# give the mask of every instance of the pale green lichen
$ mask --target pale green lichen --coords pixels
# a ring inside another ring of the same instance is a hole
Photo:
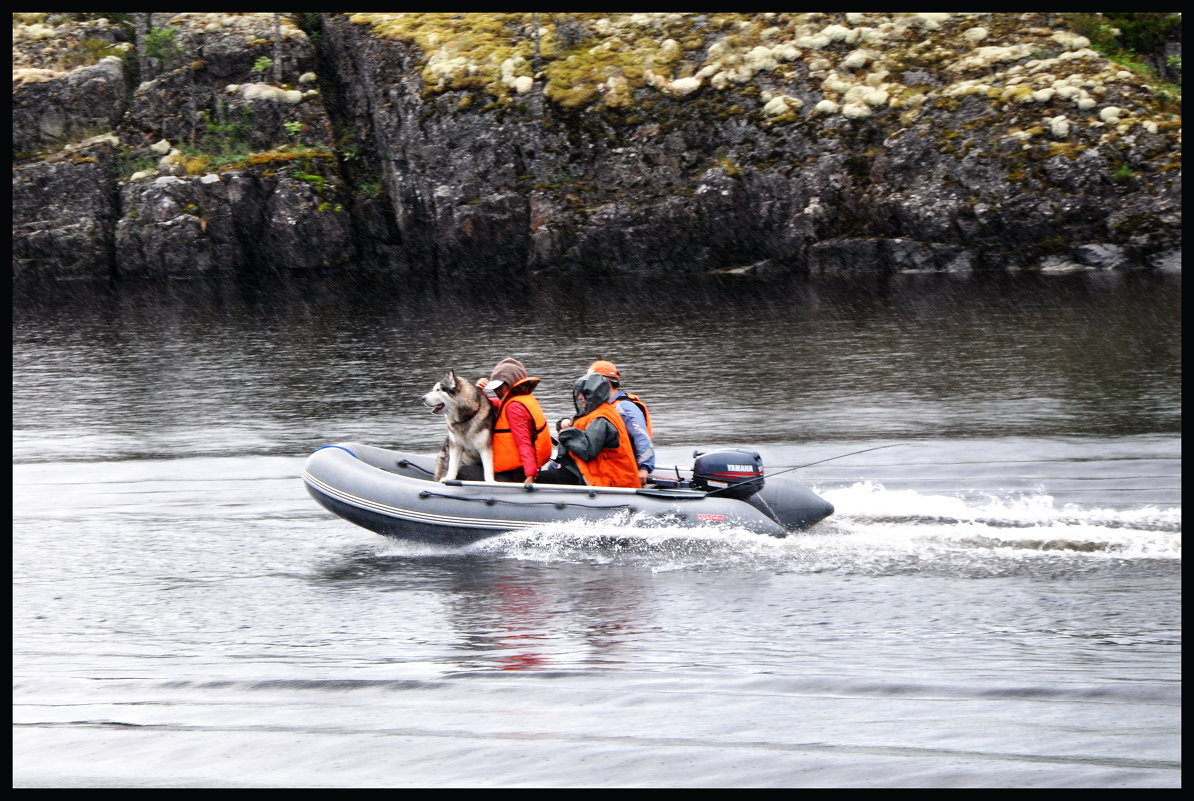
[[[1148,80],[1092,49],[1088,38],[1062,27],[1054,14],[775,13],[528,13],[356,13],[348,18],[383,38],[410,43],[413,62],[428,96],[452,93],[448,107],[477,109],[492,104],[526,108],[520,97],[538,92],[558,108],[575,112],[611,110],[631,122],[656,102],[687,102],[721,115],[746,114],[769,126],[801,123],[820,126],[828,115],[860,120],[887,115],[893,123],[912,124],[930,109],[951,109],[962,103],[988,102],[999,125],[1021,131],[1039,128],[1056,141],[1086,132],[1110,142],[1132,130],[1156,132],[1180,145],[1180,115],[1165,112]],[[14,14],[14,89],[27,82],[59,79],[64,74],[46,54],[77,33],[64,22],[69,15]],[[241,36],[247,47],[262,47],[272,36],[273,14],[177,13],[169,23],[197,35]],[[279,93],[261,89],[244,90],[289,103],[313,95],[286,85]],[[303,35],[285,14],[281,18],[283,37]],[[909,79],[925,72],[931,79]]]
[[[1056,21],[1045,15],[919,13],[796,13],[728,14],[655,13],[567,14],[494,13],[490,14],[357,14],[352,22],[370,25],[378,36],[412,42],[420,49],[425,90],[432,94],[449,91],[481,92],[499,104],[536,89],[559,107],[571,111],[610,108],[632,112],[655,98],[692,98],[715,92],[729,111],[740,105],[771,125],[839,114],[858,121],[893,108],[906,124],[927,108],[945,108],[964,98],[981,98],[1002,112],[1030,106],[1075,112],[1096,112],[1109,88],[1140,81],[1090,49],[1086,37],[1043,23]],[[897,76],[920,69],[957,78],[944,86],[904,85]],[[1078,115],[1067,126],[1114,126],[1110,121]],[[739,102],[753,94],[763,98],[754,105]],[[774,101],[781,95],[801,102]]]

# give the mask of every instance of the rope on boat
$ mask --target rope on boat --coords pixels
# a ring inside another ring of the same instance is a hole
[[[428,475],[433,475],[433,471],[425,468],[420,465],[405,459],[399,459],[396,464],[400,468],[412,467]]]
[[[562,509],[570,507],[599,510],[627,509],[633,511],[635,507],[629,504],[620,504],[605,506],[597,506],[559,501],[519,501],[491,498],[469,497],[433,492],[425,490],[419,493],[419,497],[423,499],[430,497],[446,498],[455,500],[481,502],[490,506],[500,503],[509,504],[517,506],[529,506],[533,505],[546,506],[552,506],[557,509]]]

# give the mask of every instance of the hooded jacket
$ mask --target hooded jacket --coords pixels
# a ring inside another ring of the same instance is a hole
[[[536,478],[540,466],[551,458],[551,439],[545,417],[536,398],[531,394],[541,379],[531,377],[523,364],[511,356],[499,362],[491,373],[488,386],[494,389],[499,382],[507,387],[504,397],[490,400],[498,411],[498,418],[495,422],[493,436],[494,471],[499,474],[521,468],[525,478]]]
[[[539,383],[539,378],[525,377],[511,384],[506,395],[497,404],[499,414],[493,430],[493,449],[494,471],[499,473],[521,467],[525,476],[531,478],[537,476],[539,467],[551,459],[552,443],[546,419],[538,401],[532,393]]]
[[[630,436],[616,408],[609,402],[611,386],[608,378],[598,373],[579,378],[574,387],[574,401],[577,413],[572,427],[559,433],[559,444],[587,484],[594,486],[638,488],[641,484]]]
[[[611,390],[611,401],[618,410],[631,437],[633,449],[640,468],[653,472],[655,465],[655,457],[652,439],[653,435],[650,412],[645,402],[637,395],[620,388],[621,377],[617,365],[607,360],[597,360],[590,365],[586,375],[597,373],[608,377],[615,382]]]

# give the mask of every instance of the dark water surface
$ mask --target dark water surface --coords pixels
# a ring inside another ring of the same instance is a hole
[[[856,280],[610,280],[515,287],[405,286],[385,279],[295,276],[264,285],[189,280],[110,292],[63,284],[50,299],[13,301],[13,581],[14,786],[394,786],[1179,787],[1181,771],[1181,274],[1091,273],[1051,275],[912,275]],[[569,414],[570,383],[594,358],[610,358],[651,405],[661,465],[690,466],[694,447],[752,446],[771,472],[887,445],[797,472],[838,511],[807,534],[779,540],[734,530],[557,525],[451,550],[387,540],[329,515],[306,495],[298,476],[311,449],[345,439],[431,452],[444,432],[418,399],[447,367],[478,377],[510,354],[529,365],[549,419]]]

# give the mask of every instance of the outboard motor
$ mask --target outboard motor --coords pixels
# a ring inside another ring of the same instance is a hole
[[[762,458],[757,452],[741,449],[724,449],[703,453],[695,453],[692,486],[697,489],[708,491],[717,491],[718,495],[740,500],[745,500],[759,491],[764,485]]]

